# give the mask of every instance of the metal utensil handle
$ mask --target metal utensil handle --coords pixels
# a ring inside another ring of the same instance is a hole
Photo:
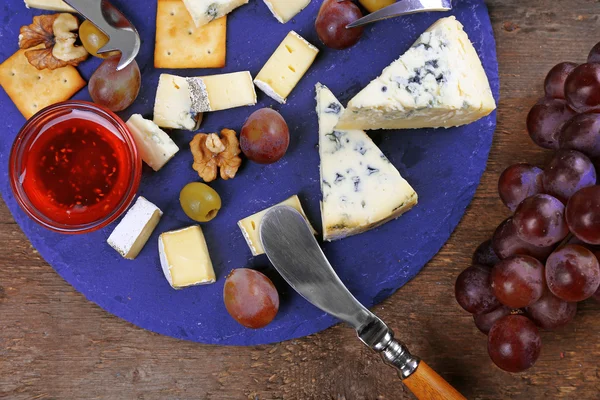
[[[347,28],[353,28],[374,22],[398,16],[406,15],[424,12],[441,11],[448,11],[452,9],[452,0],[402,0],[377,11],[355,21],[347,26]]]

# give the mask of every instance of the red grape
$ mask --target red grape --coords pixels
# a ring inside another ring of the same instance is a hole
[[[539,327],[546,330],[552,330],[566,325],[574,319],[577,311],[577,303],[573,302],[567,302],[558,298],[550,291],[547,288],[540,299],[534,304],[526,308],[526,312],[529,318]]]
[[[488,336],[488,352],[493,362],[500,368],[509,372],[521,372],[526,370],[533,366],[539,357],[541,350],[541,338],[538,330],[534,323],[524,316],[520,315],[509,315],[497,321],[491,329]]]
[[[500,260],[492,248],[492,244],[491,240],[487,240],[479,245],[473,255],[472,261],[474,265],[480,265],[492,267],[497,264]]]
[[[105,60],[93,74],[89,82],[88,88],[91,97],[96,104],[102,105],[115,112],[124,110],[130,106],[137,98],[141,85],[141,74],[138,65],[135,60],[128,66],[120,71],[116,70],[121,56],[117,56]]]
[[[538,101],[530,111],[527,118],[527,127],[529,134],[534,142],[543,148],[554,149],[558,149],[558,141],[557,137],[560,130],[565,123],[575,115],[575,112],[569,108],[564,100],[543,98]]]
[[[244,268],[233,270],[229,275],[226,280],[223,293],[225,306],[228,312],[237,322],[246,327],[254,329],[258,329],[267,326],[275,317],[279,309],[279,296],[277,291],[271,280],[263,274],[254,270]]]
[[[468,268],[461,273],[457,279],[455,286],[455,292],[456,300],[463,309],[473,314],[487,313],[501,306],[493,294],[490,283],[490,267],[475,265]]]
[[[600,43],[599,41],[592,49],[588,57],[588,63],[600,63]]]
[[[493,268],[491,275],[491,283],[494,294],[499,301],[506,306],[513,308],[524,308],[538,301],[542,295],[545,286],[544,281],[544,267],[542,263],[533,257],[520,255],[516,255],[503,260]]]
[[[587,63],[579,66],[573,70],[567,79],[565,85],[565,94],[568,105],[579,113],[594,112],[600,112],[600,64],[596,63]]]
[[[519,163],[508,167],[501,175],[499,180],[498,189],[500,197],[503,202],[511,211],[515,211],[518,205],[525,199],[529,197],[543,192],[542,179],[542,170],[529,164]]]
[[[596,301],[600,302],[600,286],[599,288],[593,296]],[[599,251],[595,253],[595,255],[597,259],[600,263],[600,251]]]
[[[544,171],[542,175],[544,192],[557,198],[565,204],[571,196],[584,187],[592,186],[596,184],[596,171],[592,162],[587,156],[580,152],[573,150],[559,150]]]
[[[600,157],[600,114],[579,114],[574,117],[565,124],[558,136],[559,146],[562,149],[570,149],[577,150],[593,158]]]
[[[565,99],[565,91],[564,93],[565,82],[568,76],[578,65],[578,64],[570,62],[564,62],[557,65],[551,69],[547,76],[545,80],[545,90],[546,96],[558,99]]]
[[[496,230],[492,239],[492,247],[501,260],[517,254],[518,254],[531,256],[541,261],[545,261],[548,256],[552,253],[554,247],[538,247],[530,244],[524,241],[519,238],[512,218],[507,218]]]
[[[315,25],[318,36],[323,43],[330,48],[339,50],[348,48],[356,44],[360,39],[364,30],[363,26],[355,28],[347,29],[347,25],[363,17],[361,10],[352,1],[346,0],[324,0],[322,4],[316,19]]]
[[[511,314],[511,309],[507,307],[503,306],[493,311],[485,314],[473,315],[474,320],[475,324],[479,330],[483,333],[487,335],[495,323],[500,319],[506,316]]]
[[[564,204],[554,197],[544,194],[538,194],[523,201],[516,210],[513,219],[519,238],[526,242],[536,246],[545,247],[551,246],[561,241],[568,235],[569,231],[564,216],[565,208]]]
[[[275,110],[268,108],[264,108],[254,112],[246,121],[241,130],[240,143],[241,149],[248,158],[253,161],[262,164],[271,164],[281,159],[286,154],[290,141],[289,127],[283,117]]]
[[[585,188],[579,191],[572,196],[568,203],[566,211],[566,218],[569,228],[574,235],[581,240],[586,243],[594,245],[600,245],[600,185]]]
[[[572,302],[577,302],[585,300],[591,297],[597,291],[600,286],[600,266],[598,260],[592,252],[582,246],[576,245],[567,245],[560,248],[550,255],[546,263],[546,279],[549,288],[554,295],[565,301]]]

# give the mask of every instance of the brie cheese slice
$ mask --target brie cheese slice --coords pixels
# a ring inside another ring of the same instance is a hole
[[[308,6],[311,0],[263,0],[275,18],[281,23],[286,23]]]
[[[77,11],[61,0],[24,0],[25,4],[28,8],[35,8],[44,10],[64,12],[70,12],[74,13]]]

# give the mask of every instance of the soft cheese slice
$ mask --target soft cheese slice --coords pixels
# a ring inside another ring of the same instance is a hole
[[[193,19],[196,26],[200,27],[207,24],[216,19],[226,15],[235,9],[243,5],[248,3],[249,0],[183,0],[185,5]]]
[[[279,46],[261,70],[253,82],[267,95],[280,103],[285,104],[288,96],[313,63],[319,51],[316,47],[311,44],[295,32],[291,31]]]
[[[459,126],[473,122],[491,113],[496,107],[489,83],[480,60],[461,23],[452,16],[439,20],[424,33],[408,51],[383,71],[382,75],[374,80],[351,100],[337,127],[341,129],[394,129]]]
[[[258,102],[251,75],[249,71],[241,71],[239,72],[199,77],[193,78],[200,88],[201,97],[200,102],[200,108],[201,112],[218,111],[237,107],[254,105]]]
[[[305,8],[307,7],[311,0],[263,0],[271,12],[278,21],[282,23],[286,23]]]
[[[25,4],[28,8],[35,8],[44,10],[64,12],[77,12],[62,0],[24,0]]]
[[[127,121],[127,125],[133,137],[142,159],[155,171],[160,170],[179,150],[179,148],[168,135],[153,122],[145,119],[139,114],[135,114]]]
[[[418,195],[363,130],[339,130],[333,129],[344,111],[343,107],[327,87],[317,83],[317,111],[319,122],[319,142],[321,181],[323,199],[321,205],[324,239],[330,241],[361,233],[378,226],[398,217],[417,204]]]
[[[254,257],[265,253],[259,234],[259,230],[261,222],[266,213],[272,208],[279,205],[284,205],[292,207],[302,214],[304,218],[308,221],[299,199],[297,195],[295,195],[278,204],[239,221],[238,224],[251,251]],[[311,227],[315,235],[316,231]]]
[[[142,196],[140,196],[111,234],[107,240],[108,244],[121,254],[125,259],[135,259],[143,248],[159,222],[163,214],[161,210]]]
[[[198,86],[193,78],[186,78],[168,74],[161,74],[159,81],[154,108],[154,123],[161,127],[166,128],[193,130],[198,128],[202,120],[202,113],[200,104],[203,95],[202,88]]]
[[[167,232],[160,235],[159,240],[159,252],[161,264],[164,274],[170,285],[175,289],[179,289],[191,286],[214,283],[216,278],[206,242],[204,236],[200,227],[196,225],[180,230]]]

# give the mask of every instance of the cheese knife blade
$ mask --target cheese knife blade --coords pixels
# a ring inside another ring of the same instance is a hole
[[[355,21],[347,26],[347,28],[354,28],[374,22],[398,16],[407,15],[416,13],[436,11],[448,11],[452,10],[452,0],[402,0],[383,8]]]

